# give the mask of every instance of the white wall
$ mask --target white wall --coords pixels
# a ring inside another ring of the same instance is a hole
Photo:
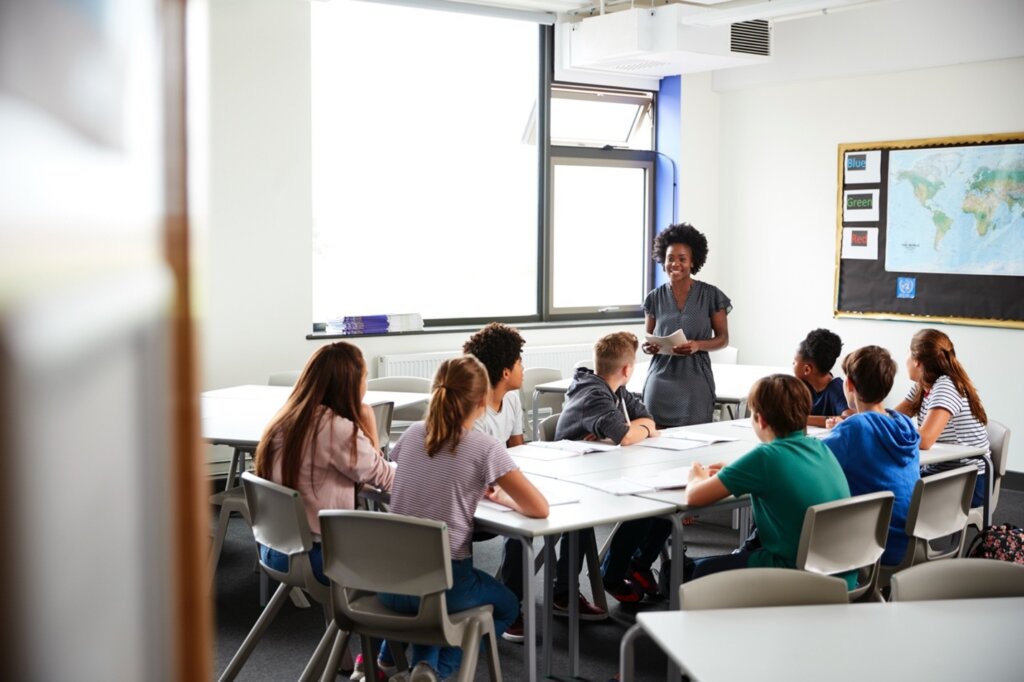
[[[833,318],[837,196],[837,145],[844,142],[873,141],[1017,131],[1024,129],[1024,58],[1015,58],[867,76],[780,83],[718,92],[706,76],[683,77],[683,103],[695,103],[701,111],[719,110],[718,126],[696,133],[684,130],[683,157],[687,163],[719,171],[682,187],[682,216],[691,208],[709,213],[709,197],[717,193],[719,214],[717,254],[729,257],[717,272],[718,283],[732,298],[735,308],[729,319],[733,345],[739,347],[742,361],[764,364],[788,363],[802,335],[819,325],[831,328],[843,338],[846,352],[867,343],[886,346],[903,366],[910,338],[924,323]],[[1024,382],[1024,331],[970,326],[934,325],[953,338],[958,355],[978,387],[989,415],[1024,435],[1020,404]],[[1024,449],[1019,443],[1011,450],[1010,469],[1024,472]],[[888,402],[897,402],[910,385],[902,372]],[[931,36],[939,50],[943,38]]]

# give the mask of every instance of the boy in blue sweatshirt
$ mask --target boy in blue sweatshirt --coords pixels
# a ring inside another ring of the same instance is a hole
[[[900,413],[884,408],[882,404],[892,387],[897,365],[886,349],[876,346],[865,346],[847,355],[842,365],[845,376],[844,389],[848,404],[857,413],[837,423],[823,441],[835,455],[847,478],[852,496],[880,491],[892,491],[895,497],[886,548],[881,560],[886,565],[898,564],[904,556],[908,542],[905,527],[911,499],[916,482],[919,478],[919,435],[911,419]]]

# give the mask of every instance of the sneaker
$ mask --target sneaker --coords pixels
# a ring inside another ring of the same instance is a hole
[[[359,682],[364,679],[365,675],[364,668],[364,660],[362,654],[358,654],[355,659],[354,668],[349,679],[353,682]]]
[[[429,664],[425,661],[421,661],[413,667],[409,678],[409,682],[439,682],[439,678],[437,674]]]
[[[396,671],[394,664],[389,665],[385,664],[378,658],[377,661],[377,682],[389,682],[390,678],[395,675]],[[358,654],[355,659],[354,669],[349,678],[353,682],[365,682],[366,678],[365,673],[365,666],[364,659],[362,654]]]
[[[642,591],[629,580],[624,579],[616,582],[604,580],[604,587],[605,591],[621,603],[632,603],[639,602],[643,597]]]
[[[502,633],[502,638],[507,641],[517,643],[522,643],[525,638],[523,617],[521,613],[520,614],[514,623],[510,625],[506,631]]]
[[[644,594],[653,597],[660,597],[659,582],[651,568],[641,568],[632,563],[627,574],[627,579],[642,590]]]
[[[590,603],[582,594],[578,594],[579,606],[579,616],[580,620],[596,621],[606,619],[608,616],[606,611]],[[553,614],[559,616],[569,616],[569,610],[568,595],[564,595],[553,598]]]

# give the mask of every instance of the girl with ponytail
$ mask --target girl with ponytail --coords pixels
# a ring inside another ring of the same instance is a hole
[[[392,450],[391,456],[398,464],[391,495],[391,512],[445,522],[448,527],[453,583],[446,596],[448,610],[452,613],[491,603],[496,633],[499,637],[519,616],[519,599],[492,576],[472,567],[473,520],[478,502],[484,498],[510,507],[529,517],[544,518],[548,515],[548,502],[516,466],[504,445],[485,433],[473,430],[474,424],[486,409],[490,383],[484,366],[473,356],[464,356],[443,362],[435,376],[426,421],[411,425]],[[458,647],[434,647],[414,645],[412,649],[412,681],[444,679],[458,672],[463,654]],[[404,595],[382,594],[378,597],[388,607],[404,613],[417,613],[419,598]],[[382,649],[381,658],[387,660],[391,657]]]
[[[897,411],[916,418],[921,438],[920,449],[927,450],[936,442],[957,444],[990,449],[986,428],[987,416],[977,391],[964,368],[957,358],[953,344],[947,335],[937,329],[923,329],[912,337],[907,365],[909,376],[915,383],[903,401],[896,407]],[[966,459],[927,466],[922,469],[922,476],[968,464],[977,464],[979,472],[972,506],[979,506],[983,503],[986,486],[984,461],[980,459]]]

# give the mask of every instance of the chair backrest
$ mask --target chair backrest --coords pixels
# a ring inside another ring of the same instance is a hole
[[[580,360],[574,363],[574,370],[582,368],[590,369],[591,371],[595,371],[595,363],[593,358],[589,358]]]
[[[729,571],[708,575],[680,586],[679,593],[679,602],[681,610],[692,610],[848,603],[847,583],[842,579],[793,569],[773,568],[749,568],[751,569]]]
[[[871,568],[869,581],[850,593],[851,598],[873,590],[877,582],[879,561],[885,548],[894,497],[893,492],[883,491],[811,506],[806,510],[796,561],[797,568],[826,575],[833,575],[863,568]]]
[[[524,434],[533,434],[532,421],[534,404],[533,399],[534,388],[539,384],[560,380],[562,377],[560,369],[541,367],[524,368],[522,385],[520,389],[524,423]],[[564,399],[564,393],[545,392],[538,395],[537,408],[556,412],[560,412]]]
[[[557,413],[546,418],[541,421],[539,427],[540,441],[554,441],[560,413]]]
[[[921,564],[896,573],[891,577],[891,601],[908,601],[949,599],[1012,597],[1024,597],[1024,565],[991,559],[967,558]]]
[[[313,543],[305,512],[305,506],[299,493],[292,489],[259,477],[250,472],[243,472],[242,477],[242,484],[250,514],[252,530],[257,542],[284,554],[291,555],[310,551]]]
[[[1001,479],[1006,474],[1008,459],[1008,448],[1011,430],[999,421],[989,420],[986,428],[989,440],[994,473],[992,480],[992,496],[990,502],[990,509],[994,509],[998,503],[998,499],[1001,486]]]
[[[390,401],[376,403],[371,406],[373,410],[376,423],[379,446],[382,451],[386,452],[390,443],[390,432],[392,424],[394,411],[394,403]]]
[[[712,363],[721,364],[736,364],[738,360],[738,350],[736,347],[728,346],[719,350],[711,351],[708,354]]]
[[[395,514],[354,510],[320,512],[321,532],[324,554],[324,573],[336,583],[349,589],[419,596],[443,592],[451,587],[452,579],[447,526],[442,522]]]
[[[923,477],[916,482],[906,523],[906,534],[916,540],[916,558],[930,560],[960,555],[963,546],[967,522],[978,471],[976,466],[971,465]],[[953,538],[952,543],[943,551],[934,550],[930,542],[941,538]],[[908,548],[909,553],[915,548]]]
[[[297,370],[296,371],[280,372],[271,374],[268,379],[268,385],[273,386],[294,386],[297,382],[301,372]]]
[[[367,390],[405,392],[431,394],[432,381],[428,378],[409,376],[390,376],[388,377],[380,377],[367,380]],[[418,421],[424,418],[428,406],[424,403],[395,409],[393,413],[393,420],[408,421]]]

